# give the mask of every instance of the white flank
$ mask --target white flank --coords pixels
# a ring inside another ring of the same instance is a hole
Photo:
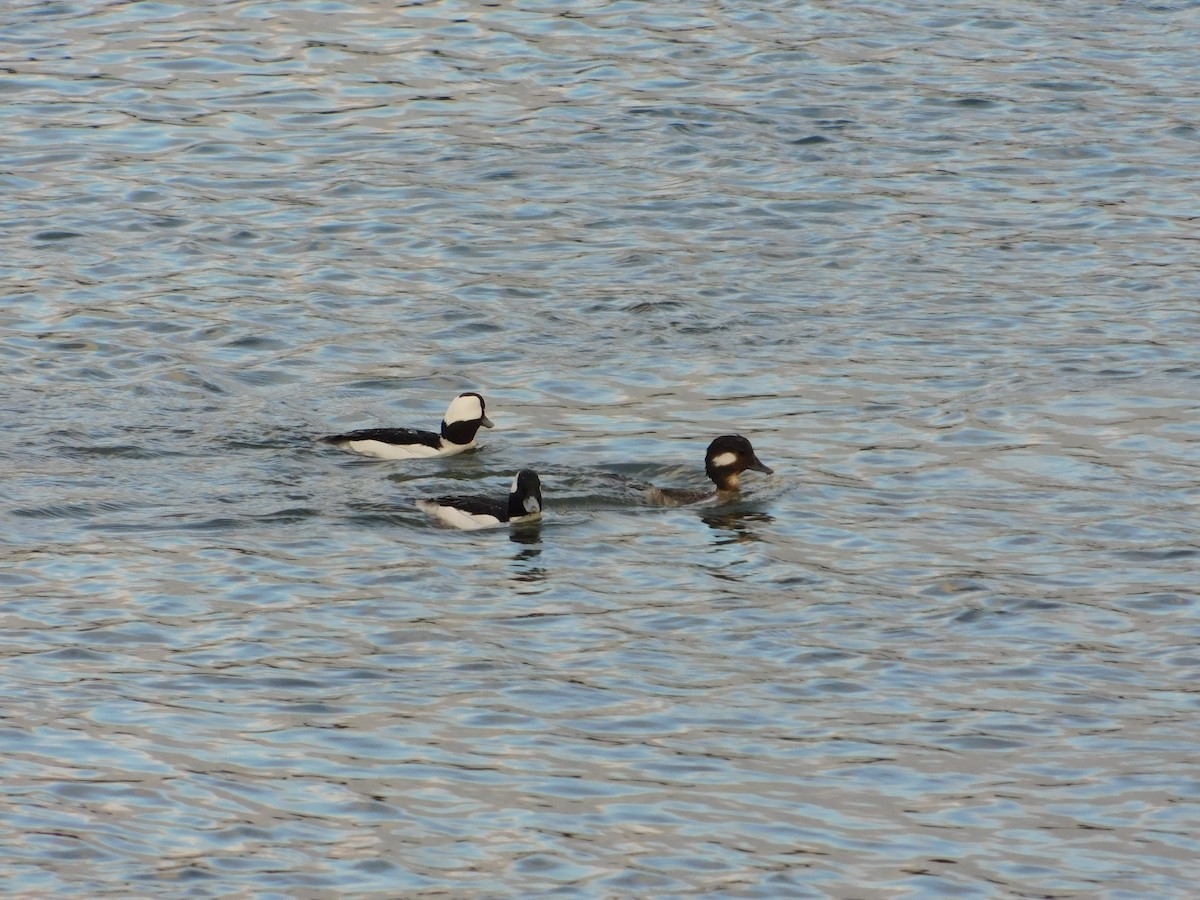
[[[483,418],[483,409],[477,396],[458,396],[451,402],[444,417],[444,421],[447,425],[461,422],[479,420]]]
[[[727,451],[718,455],[711,460],[712,467],[723,468],[734,464],[738,459],[738,455],[732,452]]]
[[[474,442],[467,445],[446,444],[440,449],[421,444],[411,444],[399,445],[373,440],[348,441],[346,446],[358,453],[385,459],[423,458],[456,454],[474,446]]]
[[[452,506],[441,505],[429,500],[421,500],[416,504],[419,509],[433,516],[443,523],[462,530],[477,530],[496,526],[503,523],[493,515],[471,514]]]

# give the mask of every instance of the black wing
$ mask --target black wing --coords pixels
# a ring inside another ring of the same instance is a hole
[[[429,431],[399,428],[369,428],[325,437],[321,440],[335,444],[343,444],[348,442],[370,440],[397,445],[422,444],[438,450],[441,445],[440,435]]]
[[[494,516],[501,521],[508,521],[507,500],[498,500],[481,496],[445,496],[433,498],[432,502],[441,506],[451,506],[473,515],[489,515]]]

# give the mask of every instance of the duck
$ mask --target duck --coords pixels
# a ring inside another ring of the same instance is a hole
[[[732,499],[740,489],[740,475],[743,471],[753,470],[772,475],[774,470],[759,460],[749,440],[743,436],[734,434],[717,437],[708,446],[705,459],[705,471],[716,487],[715,491],[688,489],[651,487],[645,492],[648,501],[656,505],[679,506],[714,499],[721,501]]]
[[[524,469],[517,472],[513,479],[507,498],[499,499],[481,496],[448,496],[419,500],[415,506],[445,524],[464,530],[475,530],[500,526],[530,523],[540,520],[543,504],[540,479],[536,472],[530,469]]]
[[[450,456],[476,447],[476,434],[480,427],[493,428],[494,424],[486,415],[484,398],[477,392],[464,392],[454,398],[447,409],[441,424],[440,434],[431,431],[403,428],[369,428],[323,437],[321,441],[365,455],[386,459],[397,459]]]

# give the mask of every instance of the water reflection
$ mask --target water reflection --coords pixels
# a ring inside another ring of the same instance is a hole
[[[514,569],[512,581],[522,584],[541,584],[545,579],[548,572],[545,568],[533,563],[542,553],[541,522],[514,528],[510,531],[510,541],[523,546],[513,557]]]
[[[530,549],[521,552],[534,556],[539,555],[542,542],[541,535],[541,523],[537,522],[510,528],[510,541],[519,544],[525,545]]]
[[[714,545],[719,546],[737,543],[756,542],[762,540],[758,532],[760,527],[768,526],[774,521],[774,517],[764,511],[739,507],[723,507],[705,510],[701,515],[701,520],[718,534],[714,539]]]

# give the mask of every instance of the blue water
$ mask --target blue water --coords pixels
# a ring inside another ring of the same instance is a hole
[[[0,248],[4,439],[0,443],[0,891],[10,896],[1192,897],[1200,874],[1197,565],[1200,560],[1200,314],[1196,306],[1197,4],[637,3],[25,3],[0,12]],[[482,391],[496,425],[464,456],[406,462],[368,461],[311,439],[374,424],[431,428],[460,390]],[[461,533],[434,526],[412,504],[422,496],[469,491],[500,496],[521,467],[540,472],[548,511],[538,528]],[[642,504],[636,483],[702,487],[704,446],[722,433],[746,434],[775,475],[749,474],[735,503],[663,509]]]

